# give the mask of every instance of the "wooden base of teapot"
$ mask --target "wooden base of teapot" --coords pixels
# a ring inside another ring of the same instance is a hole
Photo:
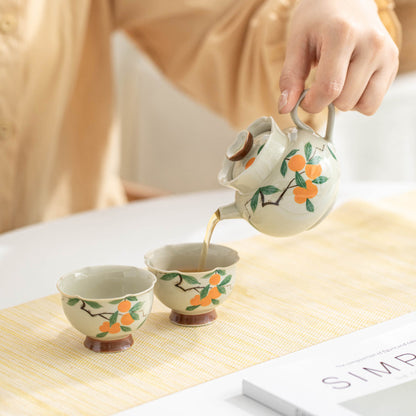
[[[172,323],[183,326],[199,326],[208,325],[212,323],[216,320],[217,316],[216,310],[214,308],[213,310],[202,314],[195,315],[191,315],[181,314],[177,312],[172,310],[169,318]]]

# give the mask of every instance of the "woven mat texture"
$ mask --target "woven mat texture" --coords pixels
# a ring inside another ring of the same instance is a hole
[[[83,336],[70,326],[62,311],[59,294],[53,295],[0,311],[0,415],[108,415],[247,367],[416,310],[416,193],[408,193],[374,205],[359,201],[349,202],[335,211],[317,227],[310,231],[293,237],[277,239],[262,235],[228,244],[239,252],[241,258],[235,289],[226,303],[217,309],[219,319],[210,326],[194,328],[175,326],[168,321],[168,309],[156,300],[151,315],[135,336],[135,344],[129,351],[113,354],[100,354],[89,351],[82,344]]]

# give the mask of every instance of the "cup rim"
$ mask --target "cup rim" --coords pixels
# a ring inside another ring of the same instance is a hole
[[[169,244],[150,250],[144,254],[144,259],[145,263],[148,268],[164,273],[171,273],[173,272],[181,274],[188,273],[192,273],[192,275],[204,275],[215,271],[221,268],[226,268],[234,266],[238,263],[240,259],[239,255],[237,251],[227,246],[219,244],[212,244],[210,243],[209,247],[220,247],[223,249],[229,250],[235,257],[235,261],[230,264],[226,265],[222,265],[220,264],[213,268],[204,270],[202,271],[186,272],[176,269],[171,268],[167,269],[162,268],[151,265],[149,261],[152,255],[158,251],[166,250],[171,247],[188,246],[198,246],[202,247],[203,243],[197,242],[184,242],[186,243]]]
[[[85,266],[79,269],[74,270],[71,272],[67,273],[59,278],[56,284],[57,290],[64,296],[70,298],[76,298],[82,300],[89,301],[93,301],[110,302],[116,300],[123,299],[129,297],[142,295],[152,291],[157,281],[156,276],[150,271],[146,269],[128,265],[108,264],[110,265],[97,265]],[[86,269],[93,269],[100,267],[105,267],[112,268],[110,267],[135,269],[141,272],[144,272],[149,275],[152,279],[151,286],[147,289],[140,292],[128,293],[124,295],[110,298],[86,297],[77,294],[71,295],[65,292],[60,288],[60,284],[67,278],[72,275],[76,273],[82,273]]]

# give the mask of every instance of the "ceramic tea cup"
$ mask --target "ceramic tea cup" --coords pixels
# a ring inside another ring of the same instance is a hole
[[[232,291],[235,281],[236,265],[239,259],[238,253],[233,249],[220,245],[210,244],[206,261],[206,266],[203,271],[198,271],[198,267],[202,248],[202,243],[184,243],[186,244],[168,245],[149,252],[145,256],[145,262],[148,268],[158,278],[155,287],[155,294],[161,302],[171,309],[170,320],[174,323],[187,326],[199,326],[208,324],[214,321],[217,316],[215,308],[226,300]]]
[[[76,329],[86,336],[84,344],[87,348],[97,352],[113,352],[125,350],[132,346],[134,341],[131,334],[142,326],[151,310],[153,301],[153,290],[156,280],[155,276],[147,270],[128,266],[107,265],[109,266],[100,266],[86,267],[65,275],[58,280],[57,287],[61,295],[63,309],[67,318]]]

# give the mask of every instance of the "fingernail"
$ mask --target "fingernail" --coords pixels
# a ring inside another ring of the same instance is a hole
[[[287,105],[288,97],[288,92],[289,91],[285,90],[281,93],[278,103],[278,110],[280,113],[282,109]]]

